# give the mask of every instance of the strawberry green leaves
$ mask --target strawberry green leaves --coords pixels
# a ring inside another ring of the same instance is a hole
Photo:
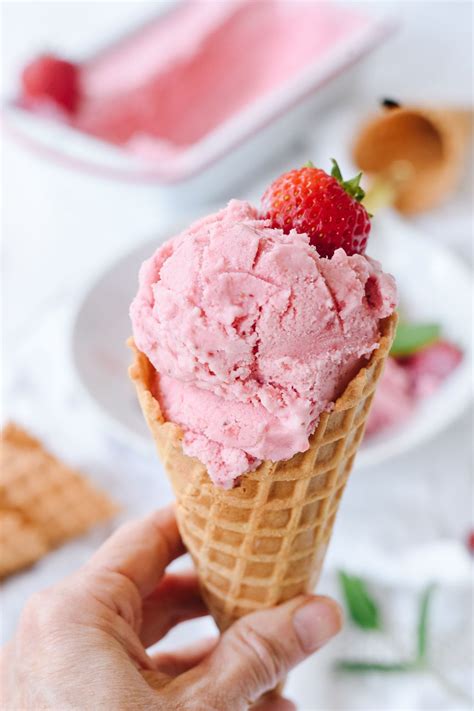
[[[416,660],[418,665],[423,664],[426,660],[427,652],[428,630],[428,623],[431,601],[435,586],[432,584],[426,588],[421,597],[417,629],[417,658]]]
[[[331,159],[333,166],[331,172],[331,176],[335,178],[348,194],[358,202],[361,202],[365,196],[365,192],[360,185],[360,181],[362,176],[361,172],[353,178],[349,180],[344,181],[341,171],[337,162],[335,159]]]
[[[383,672],[391,672],[398,673],[412,671],[413,667],[411,662],[398,662],[392,663],[370,662],[351,660],[340,660],[336,662],[335,667],[336,671],[352,673]]]
[[[399,322],[396,334],[391,351],[391,356],[398,357],[408,356],[439,340],[441,333],[441,328],[439,324],[433,323],[415,323]]]
[[[377,660],[363,660],[345,659],[336,661],[335,666],[336,671],[348,673],[369,673],[373,672],[390,673],[401,673],[417,671],[429,668],[427,659],[429,615],[432,597],[435,586],[430,584],[422,593],[420,600],[416,633],[415,655],[412,659],[389,662],[381,662]],[[369,592],[366,583],[360,578],[341,571],[338,576],[350,618],[354,624],[365,631],[381,631],[382,627],[381,615],[376,602]]]
[[[351,620],[358,626],[363,629],[368,630],[380,629],[380,614],[376,602],[370,595],[364,581],[360,578],[340,571],[339,578],[345,601]]]

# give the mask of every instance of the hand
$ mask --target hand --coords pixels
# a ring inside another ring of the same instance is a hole
[[[2,655],[2,707],[7,711],[51,709],[64,711],[72,709],[103,711],[139,710],[236,711],[247,709],[283,679],[289,670],[329,640],[341,627],[341,616],[336,603],[324,597],[302,596],[272,609],[252,614],[237,622],[217,640],[206,641],[175,653],[148,654],[145,649],[158,641],[176,624],[208,613],[200,597],[196,575],[192,573],[173,574],[165,572],[167,564],[185,552],[171,507],[143,519],[123,526],[105,543],[85,566],[63,582],[33,596],[23,612],[15,638],[4,649]],[[257,704],[260,711],[287,711],[294,708],[291,703],[274,694]]]

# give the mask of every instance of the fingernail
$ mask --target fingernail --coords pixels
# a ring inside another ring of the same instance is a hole
[[[296,610],[293,617],[293,624],[301,645],[305,652],[311,652],[316,650],[326,643],[340,630],[341,624],[341,614],[337,604],[328,599],[320,598],[316,599],[312,599],[305,603]]]

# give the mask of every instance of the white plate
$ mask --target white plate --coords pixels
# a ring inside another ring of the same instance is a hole
[[[441,323],[444,335],[462,348],[465,355],[463,362],[435,394],[420,403],[413,415],[404,425],[371,438],[363,444],[358,456],[358,465],[373,465],[415,446],[435,435],[464,410],[472,396],[470,369],[472,358],[471,324],[472,276],[468,267],[443,247],[415,231],[410,225],[388,213],[377,218],[377,227],[371,238],[370,254],[382,261],[385,270],[392,272],[397,279],[404,309],[412,319],[433,320]],[[151,449],[152,443],[126,372],[131,356],[124,343],[131,333],[128,309],[137,288],[137,277],[140,264],[169,236],[178,230],[168,230],[148,242],[139,246],[107,269],[85,294],[75,318],[72,336],[72,356],[80,382],[117,436],[134,447]]]

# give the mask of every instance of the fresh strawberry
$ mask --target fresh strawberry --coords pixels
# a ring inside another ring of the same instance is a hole
[[[69,113],[73,113],[77,107],[79,96],[79,69],[77,65],[50,55],[42,55],[25,67],[22,74],[23,97],[27,100],[37,101],[46,99],[54,102]]]
[[[343,180],[338,164],[334,160],[331,175],[309,163],[302,168],[293,170],[277,178],[267,190],[262,199],[262,217],[271,220],[272,226],[282,229],[286,233],[293,229],[300,233],[306,233],[310,238],[311,244],[315,246],[320,256],[331,257],[336,249],[343,248],[348,255],[364,253],[371,226],[369,215],[361,202],[365,194],[360,185],[361,174],[348,181]]]
[[[468,549],[471,554],[474,554],[474,529],[469,532],[469,533],[466,540],[467,546]]]

